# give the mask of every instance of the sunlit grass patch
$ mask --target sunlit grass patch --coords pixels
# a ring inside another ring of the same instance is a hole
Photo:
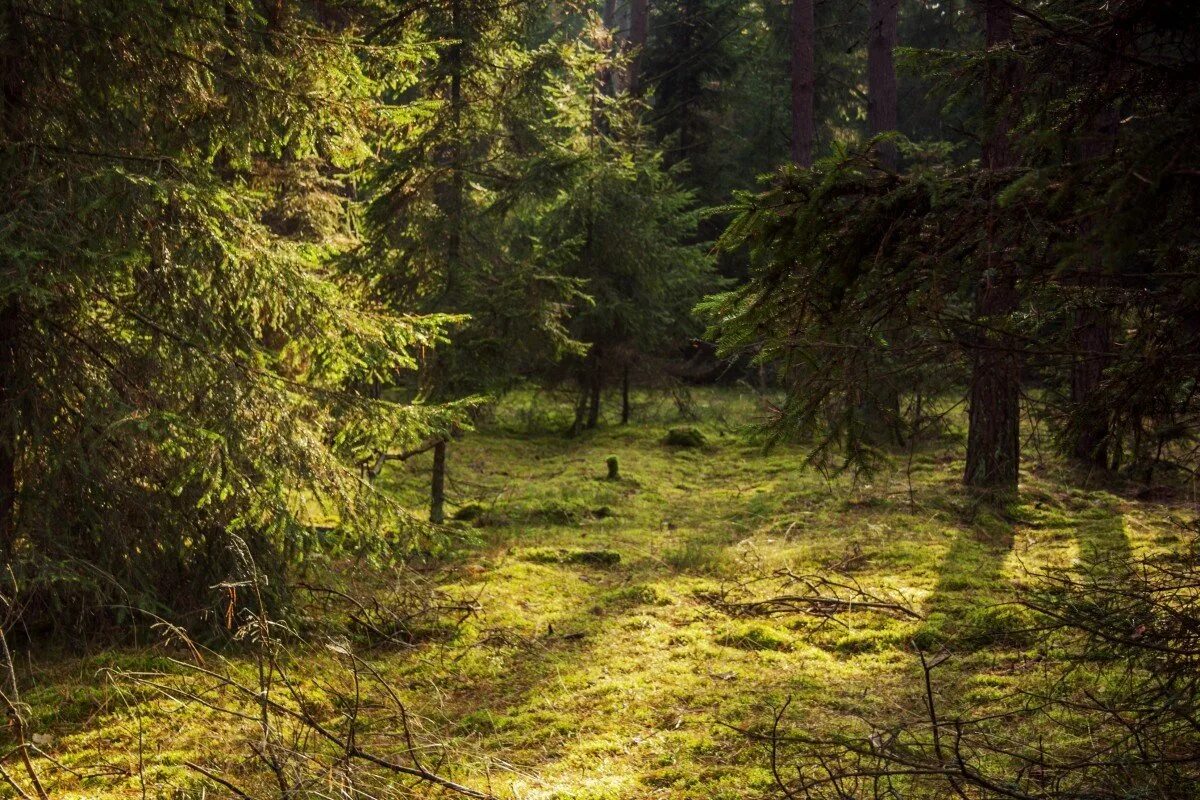
[[[1053,652],[1037,628],[1039,621],[1015,603],[1036,570],[1073,568],[1084,560],[1172,546],[1178,539],[1169,508],[1130,500],[1105,489],[1074,489],[1055,470],[1029,470],[1021,500],[999,511],[979,507],[956,486],[961,467],[950,439],[913,454],[919,469],[877,475],[856,484],[848,476],[827,477],[803,466],[803,449],[785,444],[767,452],[738,425],[757,411],[753,395],[723,390],[694,390],[687,419],[670,398],[637,397],[634,425],[609,424],[570,441],[545,423],[563,414],[523,395],[497,408],[494,420],[450,445],[448,478],[453,524],[471,536],[427,567],[446,601],[476,609],[445,632],[386,646],[350,628],[349,644],[378,670],[401,697],[442,764],[464,783],[489,787],[500,798],[584,798],[700,800],[761,798],[773,784],[762,745],[736,729],[760,729],[785,700],[810,732],[833,732],[864,717],[922,708],[917,650],[949,656],[938,676],[966,702],[993,703],[1038,680],[1033,652]],[[35,662],[25,699],[34,731],[54,737],[47,751],[88,779],[44,765],[53,798],[140,797],[137,775],[184,792],[210,785],[182,764],[195,758],[228,771],[247,787],[270,787],[270,775],[246,756],[247,728],[218,720],[201,706],[157,699],[105,683],[104,667],[179,674],[158,648]],[[823,576],[892,600],[920,616],[881,608],[824,609],[817,604],[763,616],[737,616],[710,601],[737,588],[750,601],[801,591],[782,574]],[[304,692],[330,721],[343,712],[325,691],[345,679],[333,659],[299,659],[289,667]],[[425,510],[428,462],[419,458],[387,465],[378,483],[417,514]],[[378,599],[398,578],[376,565],[328,562],[344,589]],[[347,623],[316,606],[304,610],[303,630],[320,637]],[[675,448],[662,444],[668,429],[682,425],[704,431],[705,448]],[[253,661],[237,651],[227,654],[235,668],[252,677]],[[620,461],[620,481],[606,480],[608,456]],[[95,769],[102,759],[122,769],[120,774]]]

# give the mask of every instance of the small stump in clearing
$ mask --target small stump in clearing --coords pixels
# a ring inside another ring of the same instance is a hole
[[[619,470],[619,458],[615,455],[611,455],[606,458],[607,472],[607,480],[612,481],[616,481],[620,479]]]

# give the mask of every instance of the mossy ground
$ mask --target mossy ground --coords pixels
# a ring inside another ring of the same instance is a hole
[[[1171,545],[1170,505],[1134,501],[1029,450],[1020,500],[1000,512],[984,510],[959,490],[961,442],[952,436],[896,458],[896,467],[865,480],[827,477],[804,465],[803,448],[782,445],[766,453],[744,429],[758,414],[754,396],[731,390],[698,390],[688,419],[661,396],[642,397],[631,426],[609,424],[572,440],[562,436],[564,406],[528,394],[509,400],[490,422],[450,446],[449,494],[466,544],[436,573],[449,596],[478,602],[478,611],[453,634],[407,648],[362,650],[420,720],[421,733],[444,748],[443,772],[504,797],[527,799],[756,798],[771,794],[772,780],[763,746],[738,729],[763,729],[775,708],[791,697],[789,724],[808,731],[853,730],[859,716],[879,717],[921,702],[915,646],[955,651],[939,674],[948,695],[983,703],[1042,669],[1028,651],[1037,637],[1025,612],[1009,604],[1033,570],[1071,564],[1080,557]],[[268,787],[267,775],[247,762],[248,723],[216,719],[202,704],[168,701],[109,674],[143,670],[179,672],[158,647],[30,661],[22,671],[32,728],[49,757],[38,760],[51,794],[59,799],[141,797],[143,774],[153,797],[198,797],[205,780],[182,765],[189,759],[235,775],[243,787]],[[812,574],[838,564],[864,587],[902,599],[925,618],[877,612],[737,618],[722,612],[710,599],[735,583],[758,579],[744,594],[762,597],[778,592],[777,568]],[[414,509],[423,508],[427,462],[388,466],[381,483]],[[339,663],[333,657],[296,659],[292,675],[318,697]],[[684,424],[703,432],[704,447],[668,447],[665,433]],[[341,580],[358,586],[387,584],[389,575],[343,564]],[[608,456],[619,457],[621,480],[605,480]],[[235,668],[251,671],[250,661],[231,655]],[[223,796],[210,782],[207,797]]]

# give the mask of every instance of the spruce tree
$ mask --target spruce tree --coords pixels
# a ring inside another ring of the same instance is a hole
[[[587,345],[587,355],[575,361],[581,393],[573,429],[597,425],[603,387],[623,372],[636,354],[660,354],[698,330],[689,309],[714,282],[712,259],[695,239],[700,213],[692,193],[681,186],[675,173],[664,166],[663,154],[648,141],[648,132],[639,118],[645,107],[629,93],[606,94],[603,77],[610,66],[605,55],[585,39],[574,43],[570,68],[558,86],[552,114],[569,171],[555,199],[542,210],[545,241],[558,251],[571,254],[564,266],[565,274],[577,281],[589,300],[574,305],[568,328],[573,338]]]
[[[406,518],[359,480],[357,463],[381,438],[416,441],[439,419],[435,410],[365,399],[347,389],[380,374],[414,367],[413,353],[438,341],[440,320],[393,313],[370,300],[365,280],[339,269],[336,257],[354,244],[347,188],[339,177],[363,165],[379,118],[375,84],[367,75],[360,36],[373,21],[351,5],[332,13],[316,2],[209,2],[192,8],[139,0],[36,1],[4,4],[2,156],[0,409],[3,553],[34,610],[61,609],[38,620],[67,625],[98,609],[144,608],[178,619],[195,620],[214,607],[231,608],[250,599],[234,587],[252,570],[265,577],[265,600],[283,602],[286,571],[316,545],[382,544],[377,532],[408,528]],[[411,70],[411,51],[402,40],[374,54],[397,70]],[[331,535],[313,529],[306,507],[324,503],[340,522]]]

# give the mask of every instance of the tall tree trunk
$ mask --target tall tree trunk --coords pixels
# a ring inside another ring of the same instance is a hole
[[[446,465],[446,443],[444,439],[435,445],[433,451],[433,464],[431,480],[430,522],[437,524],[444,522],[445,479]]]
[[[581,383],[577,396],[575,405],[573,421],[567,431],[567,437],[575,437],[579,435],[583,428],[586,413],[588,407],[589,393],[586,386]]]
[[[897,85],[893,51],[897,43],[898,0],[869,0],[867,123],[870,136],[897,129]],[[864,420],[866,437],[877,443],[888,441],[902,445],[904,437],[901,425],[899,390],[886,365],[870,350],[860,377],[861,389],[860,413]],[[899,164],[895,144],[888,142],[878,146],[879,159],[887,169],[895,170]],[[885,339],[894,345],[904,334],[894,323],[885,329]]]
[[[19,297],[11,294],[0,308],[0,433],[0,545],[0,559],[7,560],[13,552],[19,533],[17,525],[17,471],[19,439],[16,433],[18,415],[16,389],[18,378],[22,311]],[[23,62],[26,45],[22,21],[13,0],[6,0],[3,11],[4,48],[0,52],[0,78],[2,82],[3,110],[0,125],[4,138],[3,146],[8,149],[25,137],[25,72]],[[4,203],[11,203],[19,194],[17,186],[7,186]],[[12,265],[3,264],[6,280],[16,280]]]
[[[641,67],[648,36],[648,0],[630,0],[631,5],[630,18],[629,47],[633,52],[628,68],[629,72],[628,86],[631,94],[638,94],[640,90],[641,76]]]
[[[869,134],[874,136],[884,132],[896,130],[898,125],[897,100],[897,84],[894,60],[894,50],[897,44],[898,10],[900,0],[870,0],[868,43],[868,103],[867,118]],[[897,153],[895,145],[889,142],[880,146],[879,155],[885,165],[894,170],[897,165]]]
[[[614,40],[612,44],[616,45],[619,38],[617,28],[617,4],[616,0],[605,0],[602,12],[602,21],[605,27]]]
[[[1019,400],[1020,360],[1017,340],[1002,330],[1019,306],[1014,267],[994,228],[994,215],[990,213],[988,223],[987,263],[976,289],[975,315],[981,326],[973,341],[973,363],[969,399],[969,422],[967,460],[964,481],[969,487],[1005,493],[1017,490],[1019,468]],[[1016,90],[1016,76],[1010,66],[991,67],[987,80],[985,104],[994,116],[994,127],[983,144],[983,162],[988,170],[1003,170],[1015,165],[1015,155],[1011,143],[1011,114],[1002,108]],[[1001,48],[1012,40],[1013,10],[1006,0],[984,0],[986,42],[989,50]]]
[[[1112,321],[1108,312],[1089,299],[1085,299],[1075,313],[1073,343],[1076,353],[1071,369],[1070,399],[1079,416],[1073,427],[1072,456],[1106,470],[1109,466],[1110,428],[1109,417],[1098,408],[1104,369],[1112,351]],[[1081,143],[1080,154],[1084,162],[1105,157],[1114,147],[1119,123],[1117,111],[1111,108],[1096,120],[1092,133]],[[1104,280],[1099,254],[1095,254],[1076,281],[1082,289],[1095,289],[1102,287]],[[1084,224],[1084,234],[1096,223],[1090,221]]]
[[[814,105],[815,83],[815,39],[814,0],[793,0],[791,11],[791,83],[792,157],[794,164],[809,168],[813,161],[815,134]]]

